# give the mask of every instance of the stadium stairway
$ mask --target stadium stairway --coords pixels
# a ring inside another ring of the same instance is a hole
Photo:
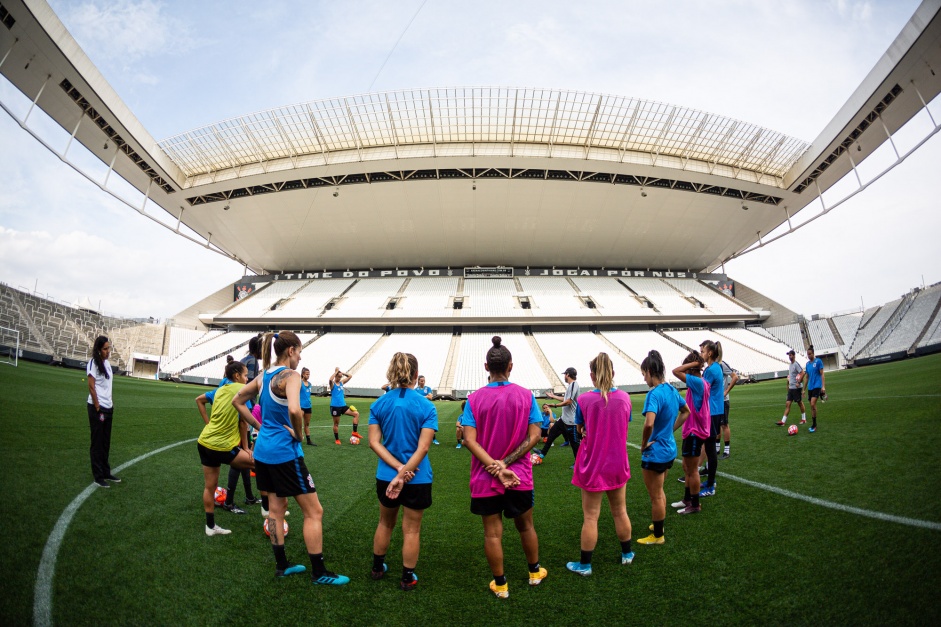
[[[687,294],[675,285],[662,279],[658,279],[658,281],[675,291],[678,295],[696,308],[707,309],[706,305],[691,295]]]
[[[839,346],[844,347],[845,343],[839,330],[831,317],[827,319],[828,325],[833,335]]]
[[[550,364],[541,347],[536,340],[531,331],[526,331],[524,335],[532,351],[549,382],[553,383],[553,391],[556,393],[563,393],[565,388],[564,384],[557,373],[555,373]]]
[[[440,382],[436,389],[440,395],[452,395],[453,391],[454,379],[456,375],[461,336],[460,334],[454,333],[452,337],[447,358]]]
[[[941,299],[939,299],[928,321],[908,350],[909,353],[913,352],[919,345],[919,344],[930,330],[934,328],[940,312],[941,312]]]
[[[782,357],[759,349],[759,348],[745,344],[736,340],[729,335],[723,332],[724,329],[715,329],[714,327],[711,331],[734,343],[770,358],[782,361]]]
[[[853,358],[871,356],[875,354],[879,347],[899,324],[914,302],[915,294],[910,293],[905,296],[902,301],[891,315],[882,326],[861,349],[854,353]]]
[[[688,353],[693,350],[698,350],[698,347],[694,349],[685,345],[674,338],[668,335],[661,330],[657,328],[657,333],[662,337],[674,344],[678,346]]]
[[[373,345],[349,370],[349,374],[354,375],[357,373],[358,369],[362,367],[372,356],[385,342],[389,336],[388,334],[383,334]]]
[[[601,333],[595,330],[595,335],[600,339],[614,352],[622,357],[626,361],[637,368],[637,370],[641,370],[639,363],[615,345],[606,337]]]
[[[16,309],[21,321],[25,323],[29,333],[29,337],[21,339],[21,345],[25,346],[28,342],[40,347],[42,351],[50,355],[56,354],[56,352],[37,327],[34,322],[33,318],[25,308],[19,298],[15,290],[8,290],[12,303]]]

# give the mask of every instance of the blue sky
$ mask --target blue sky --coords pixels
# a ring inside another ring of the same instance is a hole
[[[870,70],[917,8],[918,2],[761,2],[447,2],[442,0],[387,2],[172,2],[122,0],[54,1],[51,5],[94,63],[157,140],[223,119],[286,104],[373,90],[462,85],[498,85],[564,88],[627,95],[688,106],[759,124],[811,142]],[[0,126],[0,280],[69,301],[85,297],[110,312],[166,318],[241,275],[242,267],[173,235],[100,192],[2,115]],[[941,144],[936,136],[904,164],[843,206],[796,233],[727,265],[728,274],[804,314],[824,313],[887,302],[915,286],[941,280],[935,237],[941,230],[935,187]],[[29,102],[0,78],[0,96],[20,111]],[[44,128],[44,119],[33,114],[37,131],[63,144],[62,131]],[[423,6],[380,74],[379,69],[419,7]],[[912,123],[912,137],[928,123],[924,115]],[[865,166],[874,172],[885,159],[878,154]],[[940,120],[938,101],[931,108]]]

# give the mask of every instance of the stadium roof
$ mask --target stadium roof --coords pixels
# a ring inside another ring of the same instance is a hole
[[[453,154],[456,143],[472,156],[507,154],[570,156],[573,147],[589,159],[625,161],[630,153],[645,153],[653,165],[658,158],[669,157],[732,168],[734,177],[745,176],[751,180],[773,177],[780,180],[810,144],[751,124],[679,106],[621,96],[548,89],[492,87],[458,87],[393,91],[322,100],[292,105],[239,117],[177,135],[158,144],[196,186],[207,179],[198,175],[259,165],[267,172],[278,160],[290,160],[292,167],[329,164],[352,159],[359,161],[382,160],[412,146],[431,146],[433,154]],[[345,159],[342,152],[354,153]]]
[[[71,136],[64,147],[49,145],[3,102],[0,106],[62,160],[81,171],[68,155],[68,146],[77,141],[140,192],[139,200],[129,201],[86,172],[90,181],[142,214],[259,272],[348,268],[486,265],[708,269],[791,228],[791,217],[815,201],[924,108],[941,90],[941,37],[940,0],[925,0],[882,58],[812,144],[714,114],[628,97],[545,89],[484,87],[408,90],[315,101],[233,119],[156,142],[100,74],[45,1],[4,0],[0,32],[0,73]]]

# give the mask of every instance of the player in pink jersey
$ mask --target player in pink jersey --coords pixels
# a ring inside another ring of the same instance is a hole
[[[592,574],[591,559],[598,537],[598,524],[603,494],[607,495],[617,535],[621,545],[621,565],[630,564],[634,557],[631,546],[632,529],[625,502],[625,486],[631,475],[626,447],[629,423],[631,419],[631,402],[628,394],[613,387],[614,369],[609,356],[603,352],[590,362],[590,378],[596,389],[579,397],[577,403],[575,423],[582,439],[574,469],[572,484],[581,488],[583,518],[580,562],[567,562],[567,569],[584,577]]]
[[[502,541],[504,516],[513,519],[520,536],[529,568],[529,585],[539,585],[548,573],[539,563],[538,538],[533,525],[532,512],[534,497],[531,460],[527,454],[540,440],[542,417],[532,391],[509,382],[508,378],[513,366],[511,352],[501,344],[501,338],[495,335],[492,339],[493,347],[487,352],[485,368],[489,373],[489,383],[469,396],[461,420],[465,445],[473,454],[470,474],[471,512],[482,517],[485,534],[485,554],[494,577],[489,589],[499,598],[507,598],[509,594],[504,568]]]
[[[710,434],[710,385],[702,377],[703,358],[698,352],[692,351],[685,359],[682,365],[672,371],[674,376],[687,384],[686,407],[680,409],[675,425],[674,430],[682,424],[682,456],[685,479],[685,492],[683,500],[671,504],[682,514],[700,513],[700,490],[699,461],[703,448]]]

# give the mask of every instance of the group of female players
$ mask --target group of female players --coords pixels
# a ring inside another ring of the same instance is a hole
[[[197,443],[205,477],[203,496],[207,535],[227,534],[213,522],[213,500],[220,464],[253,469],[268,512],[266,523],[279,577],[305,572],[306,566],[289,562],[285,554],[283,525],[288,496],[295,498],[303,513],[303,534],[315,584],[342,585],[350,578],[327,570],[323,558],[322,508],[300,444],[307,426],[301,404],[302,376],[295,370],[300,360],[301,342],[293,332],[266,333],[262,345],[263,370],[249,382],[243,365],[235,361],[225,368],[230,383],[217,389],[212,414]],[[541,439],[542,415],[532,392],[509,381],[513,366],[512,355],[499,337],[494,337],[485,361],[489,384],[469,395],[460,418],[464,446],[472,453],[470,476],[470,511],[483,519],[485,555],[493,576],[489,589],[500,599],[510,596],[502,549],[503,517],[512,519],[522,542],[531,586],[539,585],[548,575],[539,558],[538,538],[533,521],[534,489],[530,451]],[[371,405],[368,426],[369,447],[378,455],[376,487],[380,519],[374,535],[371,578],[382,579],[388,570],[385,558],[402,508],[402,590],[416,589],[422,513],[432,504],[432,470],[427,454],[439,425],[435,406],[417,390],[418,364],[413,354],[395,353],[386,373],[392,388]],[[637,541],[642,544],[663,544],[665,511],[664,478],[676,455],[674,431],[682,427],[686,496],[677,506],[684,515],[699,512],[698,467],[701,454],[711,451],[709,484],[714,481],[716,422],[713,389],[722,389],[721,369],[717,381],[714,373],[721,356],[721,346],[708,341],[673,373],[688,384],[686,401],[665,380],[665,367],[658,351],[650,352],[641,367],[650,389],[643,409],[642,470],[652,506],[651,535]],[[626,510],[625,490],[630,474],[626,444],[631,412],[630,396],[613,387],[614,371],[609,355],[601,353],[588,364],[594,390],[578,396],[575,423],[582,440],[571,483],[580,488],[583,514],[580,559],[566,564],[568,571],[590,576],[603,494],[607,497],[620,547],[621,565],[633,563],[631,522]],[[247,424],[259,430],[253,452],[247,446]],[[261,422],[254,416],[249,404],[258,398]],[[341,384],[348,375],[339,371],[332,378]]]

